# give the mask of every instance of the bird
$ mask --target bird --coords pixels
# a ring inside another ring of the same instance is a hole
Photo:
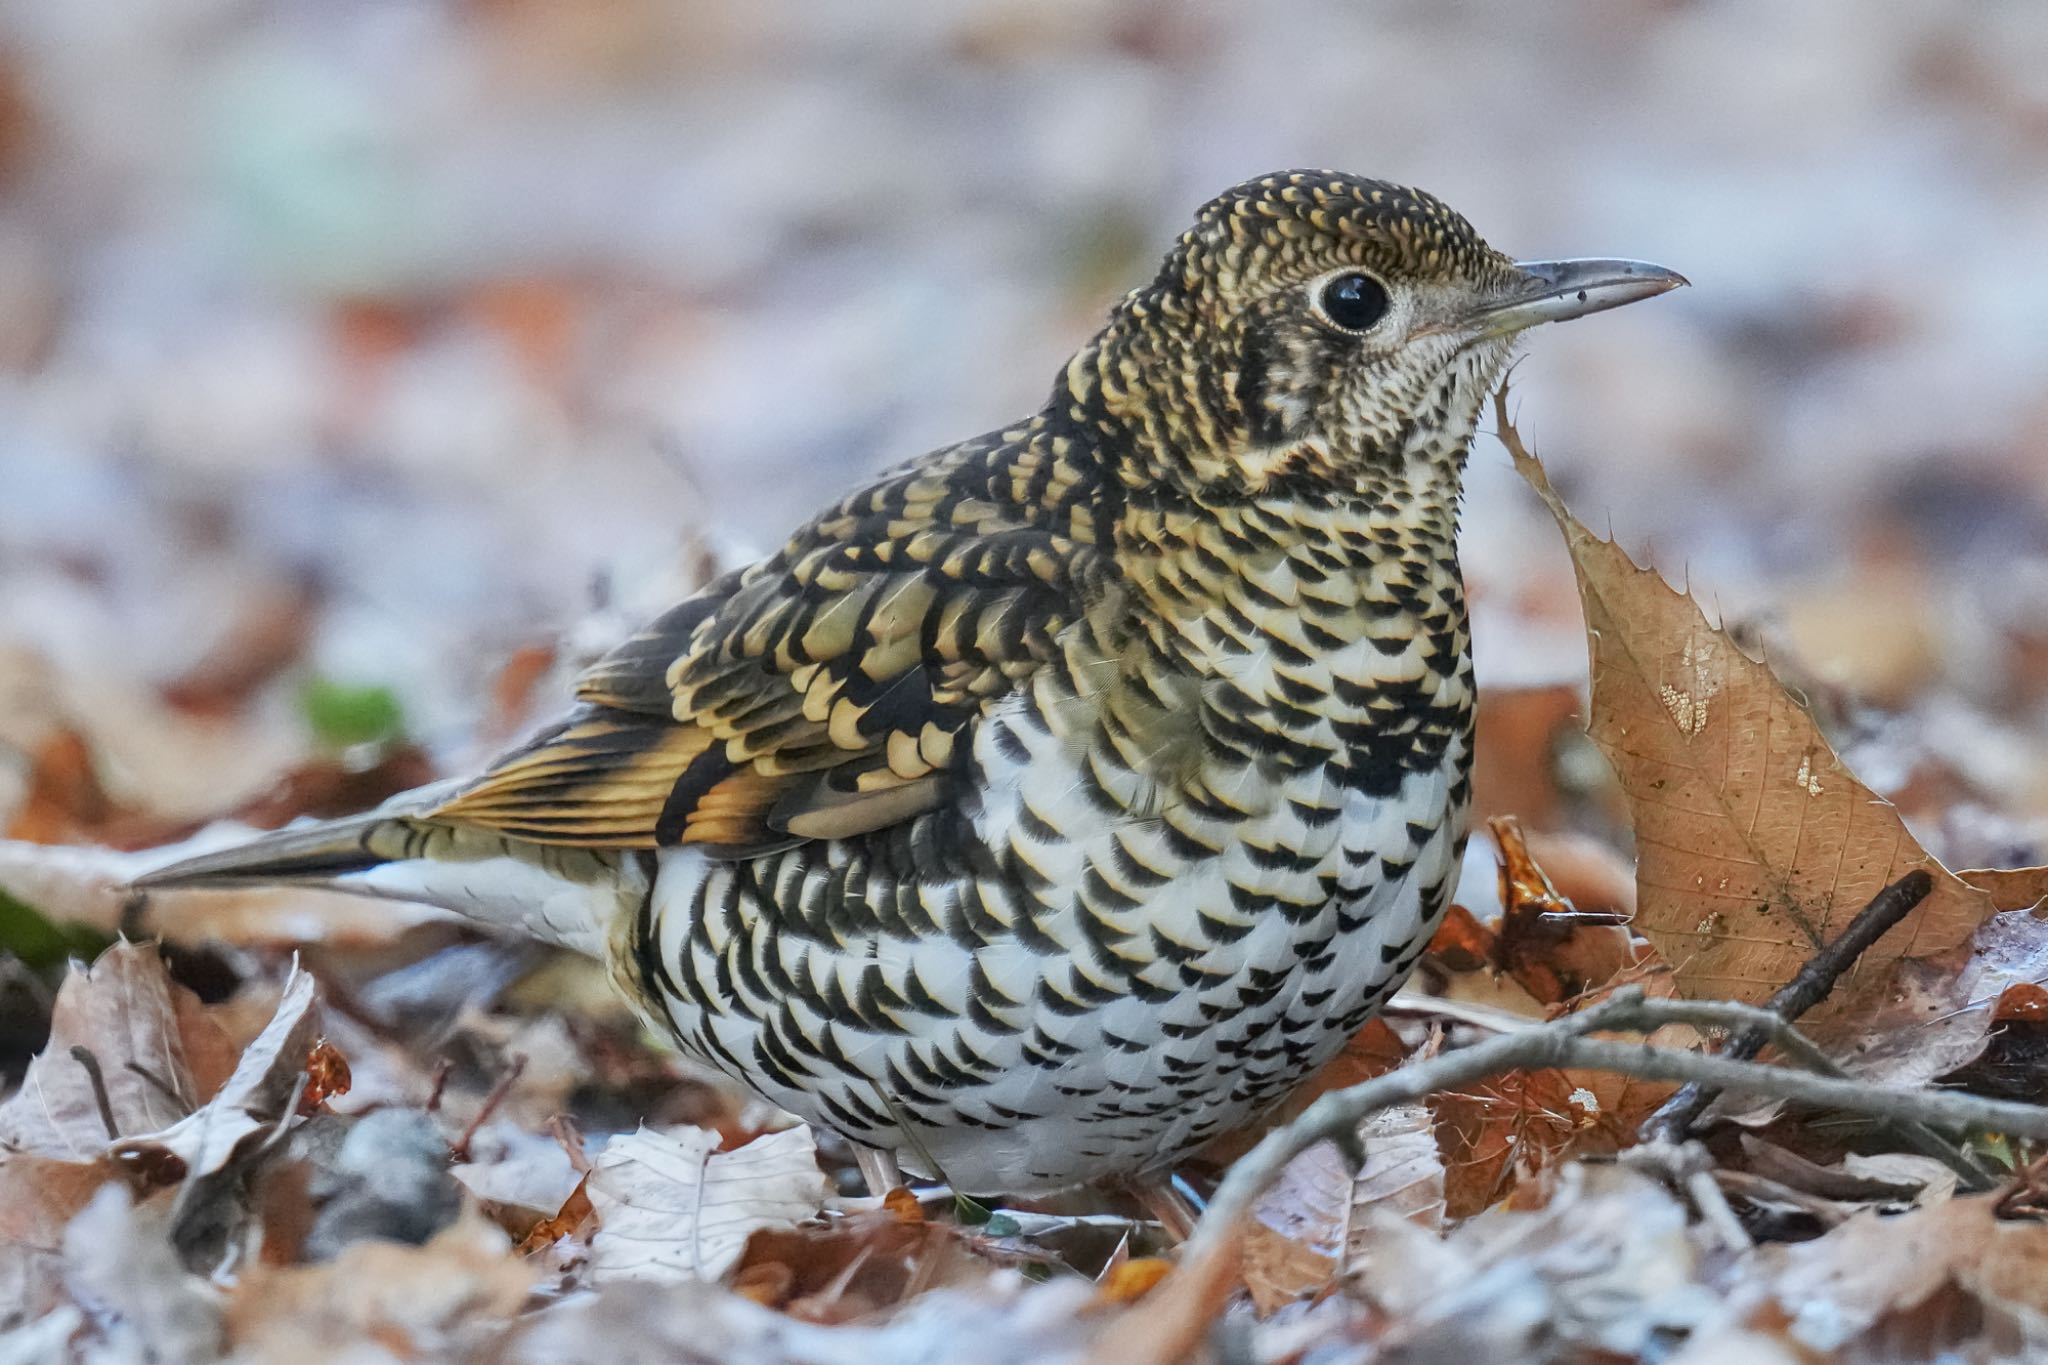
[[[425,902],[593,955],[659,1034],[793,1114],[852,1143],[873,1186],[908,1169],[974,1195],[1032,1196],[1089,1184],[1156,1185],[1205,1142],[1254,1120],[1343,1048],[1412,971],[1456,890],[1471,797],[1475,685],[1456,534],[1463,472],[1481,409],[1525,330],[1659,295],[1687,282],[1669,269],[1628,259],[1513,261],[1432,194],[1342,172],[1297,170],[1255,177],[1203,204],[1151,279],[1122,298],[1026,418],[893,467],[804,522],[776,552],[717,578],[593,663],[561,717],[472,777],[408,793],[361,817],[291,827],[139,877],[138,888],[297,882]]]

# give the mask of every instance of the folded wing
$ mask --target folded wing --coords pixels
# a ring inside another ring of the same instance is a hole
[[[578,685],[580,707],[566,721],[501,761],[431,814],[548,844],[633,848],[690,844],[737,857],[804,839],[843,837],[889,825],[935,805],[972,746],[972,730],[985,710],[1054,657],[1056,636],[1075,618],[1097,559],[1094,548],[960,491],[940,469],[908,472],[857,495],[804,529],[777,555],[712,584],[598,662]]]

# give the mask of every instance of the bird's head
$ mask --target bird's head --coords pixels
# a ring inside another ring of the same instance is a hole
[[[1216,495],[1254,495],[1296,481],[1372,486],[1422,483],[1455,499],[1459,469],[1480,408],[1522,331],[1539,323],[1568,319],[1653,296],[1686,282],[1663,267],[1622,260],[1517,262],[1489,246],[1462,216],[1425,192],[1332,172],[1294,171],[1249,180],[1208,202],[1168,256],[1157,279],[1121,302],[1097,345],[1076,358],[1067,387],[1084,391],[1135,438],[1125,472],[1129,482],[1169,481]]]

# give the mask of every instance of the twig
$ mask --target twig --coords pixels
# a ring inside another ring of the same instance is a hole
[[[478,1132],[501,1105],[512,1087],[523,1073],[528,1060],[522,1053],[511,1057],[504,1073],[483,1100],[477,1112],[450,1149],[450,1160],[457,1165],[471,1161],[471,1145]]]
[[[1742,1019],[1769,1032],[1785,1025],[1763,1011],[1733,1003],[1650,1000],[1632,987],[1581,1013],[1403,1067],[1360,1084],[1323,1095],[1295,1120],[1273,1131],[1229,1171],[1187,1247],[1189,1258],[1232,1245],[1237,1224],[1249,1213],[1260,1194],[1293,1158],[1317,1143],[1354,1130],[1360,1119],[1380,1110],[1465,1086],[1510,1070],[1537,1067],[1582,1068],[1615,1072],[1643,1079],[1693,1082],[1775,1098],[1955,1128],[2048,1139],[2048,1107],[1994,1100],[1962,1092],[1891,1088],[1860,1081],[1640,1043],[1627,1043],[1586,1036],[1596,1031],[1650,1032],[1666,1023],[1700,1019],[1703,1003],[1725,1019]]]
[[[1796,1020],[1826,998],[1842,975],[1887,932],[1931,894],[1934,879],[1925,868],[1912,871],[1880,890],[1834,941],[1822,948],[1769,1003],[1769,1008],[1785,1020]]]
[[[1845,1078],[1848,1073],[1786,1019],[1770,1010],[1727,1001],[1662,1001],[1673,1021],[1724,1029],[1741,1028],[1738,1040],[1760,1037],[1777,1048],[1789,1060],[1819,1074]],[[1994,1183],[1988,1172],[1968,1153],[1923,1124],[1905,1120],[1889,1120],[1889,1126],[1919,1152],[1947,1165],[1971,1188],[1986,1189]],[[1638,1139],[1645,1144],[1681,1145],[1688,1134],[1654,1126],[1649,1119],[1638,1130]],[[1709,1103],[1716,1092],[1696,1084],[1683,1087],[1673,1098],[1689,1093],[1704,1094]],[[1730,1058],[1733,1046],[1716,1055],[1734,1060],[1747,1060],[1759,1047],[1742,1056]]]
[[[87,1072],[98,1111],[110,1141],[119,1141],[121,1136],[112,1108],[109,1094],[103,1073],[96,1055],[84,1045],[75,1045],[70,1048],[70,1055]]]
[[[444,1056],[436,1065],[430,1080],[430,1092],[423,1106],[426,1113],[436,1113],[440,1109],[452,1069],[452,1062]]]
[[[1811,958],[1787,985],[1774,994],[1767,1007],[1781,1021],[1795,1021],[1828,997],[1842,975],[1874,944],[1930,894],[1934,883],[1927,869],[1916,869],[1881,890],[1839,935]],[[1638,1137],[1645,1142],[1683,1142],[1718,1092],[1697,1083],[1683,1086],[1638,1127]],[[1891,1126],[1916,1149],[1948,1165],[1973,1188],[1988,1188],[1992,1176],[1967,1152],[1959,1149],[1923,1125],[1900,1120]],[[1757,1027],[1735,1034],[1718,1055],[1733,1061],[1754,1058],[1767,1041],[1786,1049],[1783,1032]],[[1809,1060],[1807,1065],[1826,1074],[1843,1074],[1823,1056],[1818,1065]]]
[[[1812,957],[1786,986],[1773,995],[1767,1008],[1784,1021],[1796,1020],[1826,997],[1843,973],[1888,930],[1895,925],[1932,891],[1932,876],[1924,869],[1917,869],[1880,890],[1839,936]],[[1638,1136],[1645,1141],[1683,1142],[1717,1094],[1712,1090],[1693,1083],[1678,1090],[1638,1127]],[[1733,1061],[1753,1058],[1771,1038],[1760,1030],[1749,1030],[1732,1037],[1718,1055]]]

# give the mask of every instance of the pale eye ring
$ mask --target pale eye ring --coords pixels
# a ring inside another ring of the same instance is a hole
[[[1347,271],[1324,280],[1315,291],[1314,306],[1318,316],[1335,328],[1352,334],[1361,334],[1368,331],[1386,316],[1392,304],[1387,289],[1378,279],[1362,271]]]

